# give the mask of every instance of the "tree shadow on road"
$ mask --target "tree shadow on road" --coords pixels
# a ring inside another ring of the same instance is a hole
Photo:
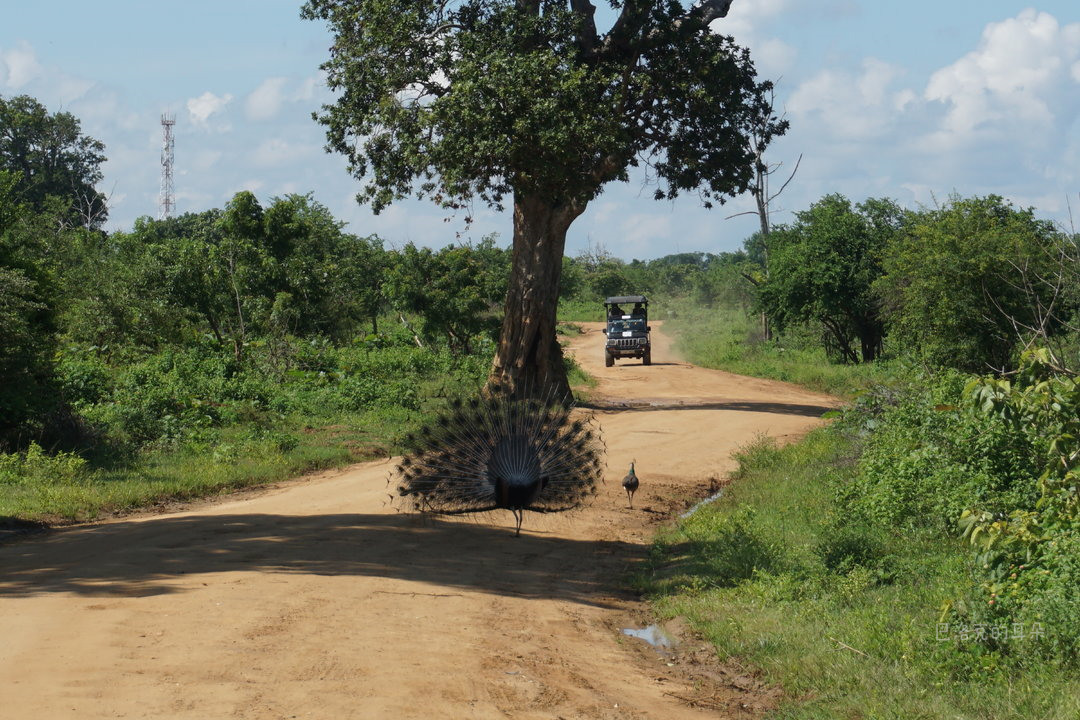
[[[33,534],[44,532],[48,528],[42,523],[25,520],[18,518],[4,515],[0,515],[0,544],[18,539]]]
[[[91,597],[133,597],[184,592],[203,583],[207,574],[240,572],[379,577],[435,584],[450,588],[524,597],[561,599],[604,607],[615,606],[619,575],[645,555],[645,546],[622,542],[567,539],[543,531],[544,520],[530,513],[533,530],[515,539],[512,527],[483,525],[469,520],[449,520],[411,514],[332,514],[308,516],[238,514],[166,517],[58,530],[43,538],[32,538],[0,548],[0,597],[26,597],[54,593],[71,593]]]
[[[800,404],[780,402],[727,401],[684,401],[660,398],[655,399],[643,398],[635,398],[634,400],[624,401],[599,399],[589,402],[580,403],[581,407],[596,410],[613,410],[623,412],[638,412],[684,410],[725,410],[729,411],[767,413],[820,418],[823,414],[836,408],[831,406]]]

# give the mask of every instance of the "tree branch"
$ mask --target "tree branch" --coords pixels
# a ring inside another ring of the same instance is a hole
[[[577,43],[583,55],[588,58],[595,57],[599,40],[595,22],[595,15],[596,7],[588,0],[570,0],[570,5],[573,12],[578,16],[580,25],[577,32]]]
[[[705,0],[705,1],[691,9],[683,19],[677,21],[677,27],[688,20],[701,23],[706,27],[714,20],[726,17],[734,0]]]
[[[605,55],[611,55],[618,51],[623,51],[631,49],[630,37],[640,28],[640,20],[644,9],[639,0],[626,0],[616,21],[605,37],[600,52]]]
[[[641,21],[648,10],[633,0],[627,0],[619,17],[605,38],[601,52],[605,54],[610,54],[618,50],[629,50],[634,48],[630,38],[641,30]],[[700,28],[707,28],[709,24],[715,20],[726,17],[734,0],[704,0],[674,21],[672,27],[676,34],[686,31],[692,32]],[[644,39],[646,43],[662,35],[663,31],[655,27]]]
[[[778,197],[784,190],[792,180],[797,172],[803,156],[801,152],[789,177],[777,192],[767,199],[767,202],[770,202]]]

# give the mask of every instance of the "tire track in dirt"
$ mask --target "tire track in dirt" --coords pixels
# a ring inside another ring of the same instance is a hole
[[[661,330],[654,330],[653,366],[626,361],[605,369],[599,324],[570,343],[581,364],[598,379],[594,407],[609,451],[606,484],[590,507],[560,516],[528,516],[517,540],[509,512],[454,521],[398,514],[387,502],[388,459],[283,483],[260,492],[191,507],[180,513],[129,518],[61,530],[0,547],[0,717],[71,718],[691,718],[741,715],[774,702],[776,694],[739,669],[720,665],[692,640],[670,658],[618,632],[642,618],[643,606],[620,585],[626,571],[644,557],[653,529],[733,468],[730,452],[763,434],[792,440],[813,427],[833,399],[792,386],[697,368],[677,360]],[[631,512],[618,481],[634,458],[643,483]]]

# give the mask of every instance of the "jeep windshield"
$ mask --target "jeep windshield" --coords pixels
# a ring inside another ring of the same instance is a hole
[[[625,319],[610,320],[608,328],[609,334],[621,334],[627,332],[644,334],[646,330],[645,320],[641,318],[631,318]]]

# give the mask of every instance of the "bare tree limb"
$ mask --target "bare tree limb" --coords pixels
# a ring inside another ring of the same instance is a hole
[[[795,176],[800,165],[803,155],[800,153],[794,168],[788,178],[777,192],[768,198],[767,202],[770,202],[778,197],[784,190]],[[780,165],[779,164],[775,167],[779,169]]]

